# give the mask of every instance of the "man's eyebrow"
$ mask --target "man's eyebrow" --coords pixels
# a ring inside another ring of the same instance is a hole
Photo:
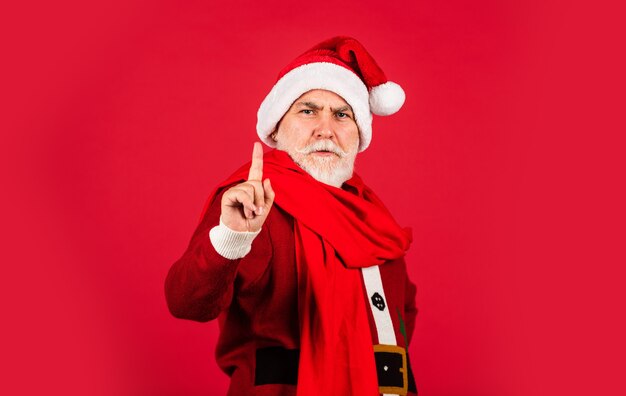
[[[342,112],[346,112],[348,111],[353,112],[351,106],[347,105],[340,107],[336,109],[331,108],[331,111],[335,113]]]
[[[313,102],[297,102],[296,105],[302,107],[307,107],[311,108],[315,110],[320,110],[324,107],[322,107]]]

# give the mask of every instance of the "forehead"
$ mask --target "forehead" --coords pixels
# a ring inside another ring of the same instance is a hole
[[[303,101],[316,103],[321,104],[326,103],[331,105],[331,107],[335,107],[349,105],[342,97],[331,91],[319,89],[315,89],[307,92],[302,95],[294,101],[294,104]]]

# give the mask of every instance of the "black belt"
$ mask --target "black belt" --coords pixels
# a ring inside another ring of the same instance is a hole
[[[417,393],[417,391],[408,356],[404,348],[390,345],[374,345],[374,354],[380,393],[385,393],[405,395],[409,392]],[[256,350],[255,385],[276,384],[282,384],[297,385],[299,354],[299,349],[286,349],[282,347],[267,347]]]

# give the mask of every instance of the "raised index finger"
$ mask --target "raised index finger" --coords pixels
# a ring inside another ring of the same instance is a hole
[[[254,180],[261,181],[263,174],[263,152],[262,148],[261,143],[257,142],[254,145],[253,153],[252,157],[252,161],[249,172],[248,180]]]

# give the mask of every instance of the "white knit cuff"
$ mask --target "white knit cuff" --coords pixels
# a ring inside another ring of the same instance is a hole
[[[232,260],[242,258],[250,252],[252,243],[256,236],[260,233],[261,229],[256,232],[240,232],[232,230],[225,225],[220,216],[220,224],[212,228],[209,233],[210,240],[216,252],[225,258]]]

